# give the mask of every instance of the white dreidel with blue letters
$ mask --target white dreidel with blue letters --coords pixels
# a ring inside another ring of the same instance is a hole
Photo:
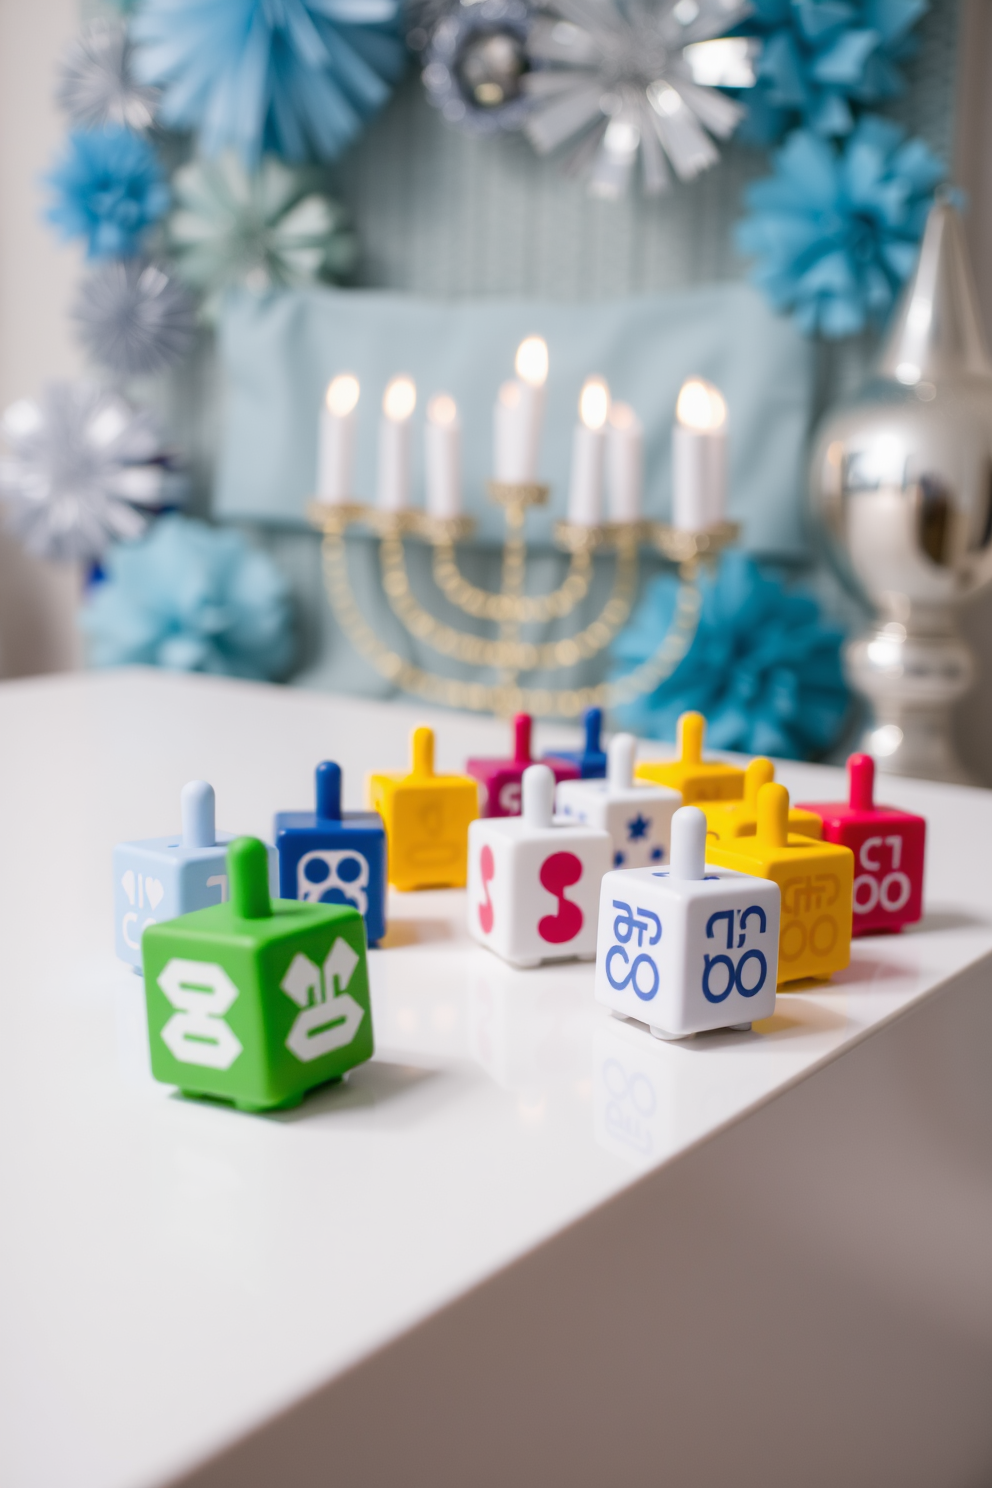
[[[227,845],[235,839],[232,834],[215,831],[215,791],[207,781],[190,781],[183,787],[180,798],[182,832],[168,836],[119,843],[113,850],[116,955],[140,974],[142,968],[141,935],[147,926],[228,900]],[[277,862],[274,849],[269,848],[269,876],[273,893],[277,886]]]
[[[613,868],[633,868],[662,865],[668,862],[672,816],[681,805],[681,793],[668,787],[634,782],[633,774],[637,740],[630,734],[617,734],[610,740],[607,752],[607,774],[605,779],[587,779],[559,782],[556,794],[557,811],[562,817],[609,832],[613,841]]]
[[[749,1029],[752,1022],[772,1014],[776,993],[780,911],[780,889],[772,881],[705,864],[706,818],[697,806],[678,808],[671,823],[671,860],[668,869],[615,870],[605,875],[601,889],[595,997],[615,1012],[647,1024],[656,1037],[668,1040],[720,1028]]]
[[[610,866],[612,852],[609,834],[596,828],[571,825],[553,816],[555,776],[546,764],[534,764],[522,773],[522,815],[476,819],[469,825],[467,905],[469,933],[514,966],[533,967],[544,961],[576,957],[590,959],[595,955],[600,882]]]

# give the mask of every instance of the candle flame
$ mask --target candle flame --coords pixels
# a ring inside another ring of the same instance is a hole
[[[521,389],[519,383],[512,381],[506,381],[500,387],[498,397],[501,405],[509,409],[519,407],[521,400]]]
[[[515,361],[515,371],[520,379],[535,388],[543,386],[548,376],[549,361],[547,343],[539,336],[530,336],[523,340],[517,350]]]
[[[616,429],[625,431],[639,428],[639,421],[635,412],[631,406],[622,402],[613,402],[610,407],[609,420],[611,426]]]
[[[700,378],[691,378],[684,383],[678,398],[676,416],[679,423],[688,428],[701,432],[709,432],[721,429],[726,424],[727,410],[725,401],[716,387]]]
[[[602,378],[593,377],[586,380],[580,396],[579,405],[580,417],[584,425],[591,430],[598,430],[603,427],[609,414],[610,400],[608,386]]]
[[[411,416],[416,406],[416,388],[414,382],[409,377],[402,375],[393,378],[386,387],[383,399],[383,411],[386,417],[395,422],[403,422]]]
[[[458,410],[454,399],[445,393],[434,395],[427,406],[427,418],[430,423],[442,427],[449,427],[455,425],[458,419]]]
[[[350,374],[335,376],[329,384],[326,393],[326,406],[333,415],[344,418],[353,411],[359,401],[360,389],[358,379]]]

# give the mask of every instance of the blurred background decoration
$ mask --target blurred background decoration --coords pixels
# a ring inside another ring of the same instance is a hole
[[[322,597],[317,545],[299,517],[299,478],[269,480],[265,512],[235,509],[235,430],[245,430],[246,390],[255,375],[270,387],[262,436],[283,452],[289,430],[313,443],[327,352],[307,342],[301,293],[365,306],[376,336],[383,307],[370,287],[451,302],[496,297],[512,315],[569,311],[577,326],[602,301],[683,317],[687,332],[676,357],[661,343],[602,342],[631,382],[614,388],[646,426],[646,517],[666,518],[669,424],[656,392],[697,373],[720,385],[757,334],[750,310],[725,318],[720,337],[685,289],[737,289],[745,276],[811,345],[802,422],[808,431],[825,407],[856,385],[915,262],[928,209],[947,178],[958,48],[957,0],[755,0],[750,7],[682,0],[643,6],[575,0],[524,1],[358,0],[337,8],[316,0],[145,0],[117,5],[87,0],[79,30],[52,71],[51,88],[68,130],[46,179],[49,222],[91,258],[71,308],[72,327],[125,426],[103,447],[89,381],[15,403],[3,427],[9,455],[1,488],[11,528],[35,552],[91,567],[130,541],[174,575],[193,547],[154,545],[157,525],[177,533],[176,505],[213,522],[250,521],[255,543],[286,577],[300,622],[295,677],[305,683],[379,690],[330,621]],[[643,729],[670,731],[668,697],[691,670],[733,736],[781,753],[825,754],[855,725],[826,639],[863,625],[863,598],[832,578],[819,533],[803,526],[805,479],[797,441],[788,516],[772,518],[760,495],[743,501],[744,549],[705,579],[704,620],[691,657],[643,707]],[[766,411],[730,398],[731,499],[754,485],[754,444],[779,423],[772,378]],[[663,622],[672,581],[662,567],[613,653],[621,667]],[[568,469],[561,464],[574,392],[549,386],[552,513],[561,515]],[[388,626],[379,579],[360,537],[348,538],[376,621]],[[767,646],[740,653],[731,687],[727,660],[745,640],[734,616],[759,612]],[[533,546],[534,583],[553,588],[561,572],[545,533]],[[429,396],[433,348],[421,342],[406,370]],[[469,566],[484,583],[495,557],[484,523]],[[568,365],[569,332],[550,339],[553,379]],[[474,322],[466,305],[464,327],[446,332],[453,366]],[[588,602],[596,614],[607,577],[598,558]],[[125,430],[162,430],[132,455]],[[256,675],[282,675],[264,644]],[[466,425],[466,444],[488,444],[489,428]],[[710,633],[710,615],[733,636],[721,650]],[[471,484],[465,503],[479,513],[483,492]],[[581,685],[602,681],[605,669],[575,675]],[[145,659],[173,653],[148,643]],[[278,339],[280,362],[262,365]]]

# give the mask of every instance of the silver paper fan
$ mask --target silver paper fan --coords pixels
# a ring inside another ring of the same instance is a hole
[[[152,124],[159,96],[158,89],[140,84],[131,74],[132,49],[123,20],[108,17],[92,21],[68,47],[61,62],[56,100],[74,127],[82,129],[97,129],[109,125],[143,131]]]
[[[141,259],[111,260],[98,266],[82,283],[72,311],[82,341],[92,359],[119,377],[152,375],[179,361],[191,348],[195,334],[196,315],[193,300],[186,288],[161,266]]]
[[[724,35],[750,11],[748,0],[663,0],[655,6],[635,2],[622,8],[612,0],[553,0],[553,14],[540,16],[529,33],[527,50],[534,67],[522,80],[533,106],[524,128],[536,151],[545,155],[572,141],[565,169],[587,175],[591,194],[616,199],[627,190],[639,155],[645,194],[656,195],[669,188],[671,167],[680,180],[689,181],[720,158],[714,139],[728,139],[743,116],[743,109],[718,89],[754,85],[755,40]]]
[[[46,559],[91,561],[100,558],[112,540],[138,537],[148,521],[140,509],[160,504],[164,479],[163,467],[155,461],[162,451],[157,428],[151,413],[133,408],[125,399],[86,383],[56,383],[49,386],[40,399],[21,399],[8,407],[0,424],[0,431],[9,453],[0,460],[0,495],[6,507],[7,526],[29,551]]]

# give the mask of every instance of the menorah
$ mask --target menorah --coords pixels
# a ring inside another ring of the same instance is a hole
[[[570,557],[565,579],[550,594],[526,594],[527,547],[524,532],[527,510],[547,504],[549,485],[488,482],[487,497],[503,509],[506,527],[499,592],[482,589],[465,578],[458,565],[455,546],[473,536],[477,524],[468,516],[441,518],[419,509],[388,510],[364,503],[312,501],[308,519],[323,532],[323,569],[328,598],[338,623],[358,652],[401,690],[443,705],[505,716],[521,712],[574,719],[590,706],[616,707],[657,688],[683,660],[697,631],[701,601],[697,581],[700,565],[709,563],[739,536],[739,525],[725,521],[696,532],[644,520],[589,525],[558,521],[553,531],[555,546]],[[672,622],[651,656],[620,678],[584,687],[538,687],[521,685],[520,675],[568,669],[603,652],[628,620],[639,586],[639,550],[646,546],[677,567],[680,579]],[[345,540],[347,528],[358,525],[377,535],[383,589],[389,605],[409,635],[441,655],[497,674],[491,683],[447,677],[408,662],[380,638],[360,610],[350,580]],[[488,638],[452,626],[426,610],[411,590],[404,543],[408,538],[432,547],[432,577],[440,594],[465,616],[490,622],[496,633]],[[543,642],[522,639],[522,628],[569,616],[588,595],[596,552],[615,555],[611,592],[596,618],[567,637]]]

